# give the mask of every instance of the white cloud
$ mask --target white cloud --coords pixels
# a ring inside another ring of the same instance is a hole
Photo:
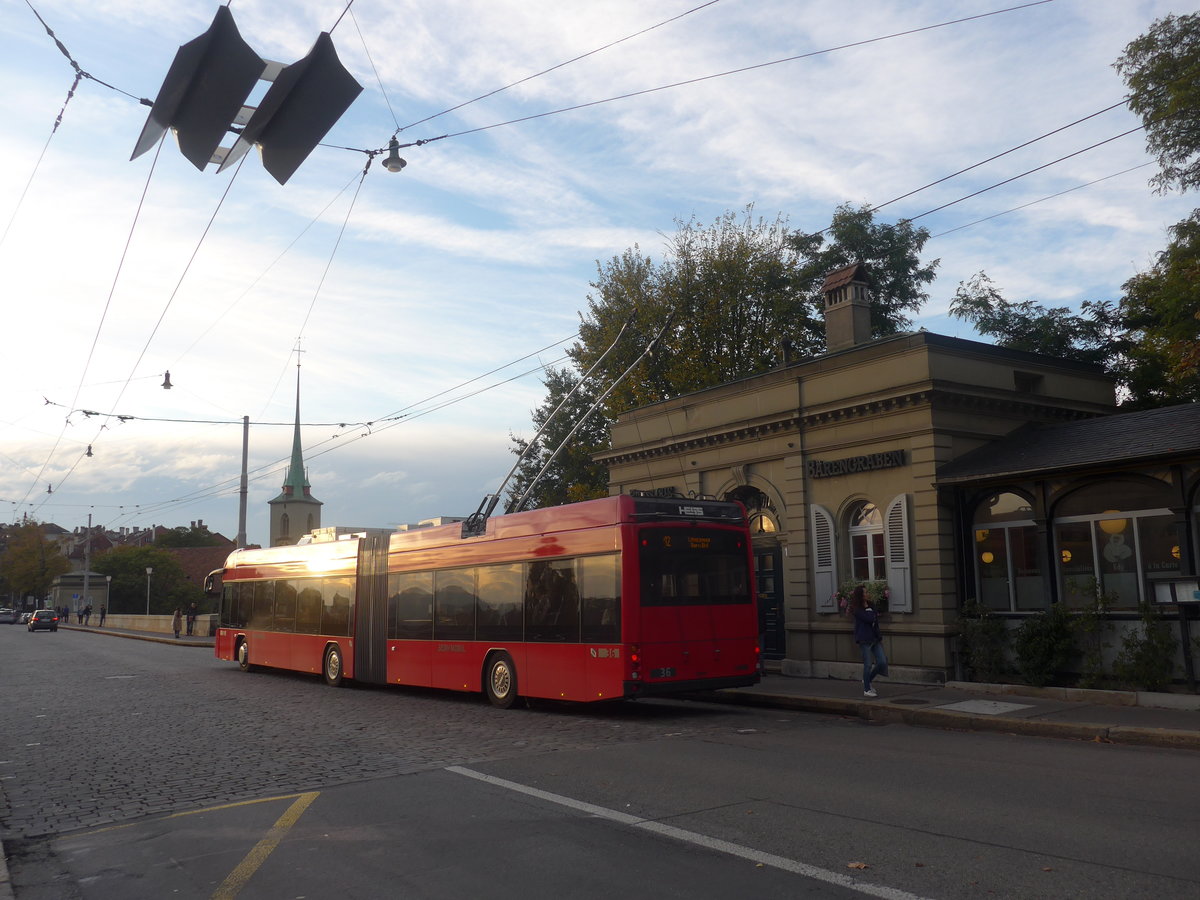
[[[536,358],[465,383],[575,332],[597,264],[635,244],[657,258],[676,218],[705,222],[750,203],[768,220],[782,212],[796,229],[822,229],[839,203],[881,203],[1119,100],[1124,86],[1110,66],[1125,44],[1172,7],[1164,0],[1050,4],[501,127],[497,123],[988,11],[996,4],[940,0],[847,7],[836,1],[719,3],[580,61],[399,133],[402,142],[485,129],[407,149],[405,172],[392,176],[358,150],[381,149],[394,130],[684,11],[625,0],[570,4],[540,0],[357,3],[332,32],[339,54],[364,85],[363,94],[286,186],[276,185],[252,154],[231,184],[230,174],[197,173],[167,137],[142,201],[154,154],[128,161],[148,110],[91,80],[81,83],[51,141],[45,141],[75,74],[24,4],[0,6],[0,65],[6,78],[6,130],[0,134],[0,216],[6,224],[29,185],[0,251],[0,320],[11,383],[0,400],[0,499],[9,519],[27,512],[73,527],[93,508],[125,524],[176,523],[200,517],[227,533],[234,532],[242,415],[289,423],[294,413],[294,345],[303,328],[303,417],[307,422],[376,422],[370,438],[334,425],[303,429],[314,493],[326,503],[326,521],[378,524],[469,512],[511,465],[507,433],[525,431],[542,392],[536,373],[470,398],[471,392],[537,366]],[[1164,228],[1190,212],[1190,198],[1152,195],[1146,168],[930,241],[926,253],[943,261],[922,321],[968,337],[943,316],[958,282],[986,269],[1009,297],[1075,306],[1085,299],[1108,299],[1165,244]],[[154,96],[177,47],[206,29],[215,8],[195,0],[99,0],[91,5],[44,0],[37,7],[85,70],[137,97]],[[1145,162],[1142,137],[1135,134],[918,220],[936,234]],[[881,219],[914,216],[1137,125],[1126,111],[1116,110],[881,210]],[[232,9],[244,38],[263,55],[290,62],[345,11],[344,0],[240,1]],[[292,429],[258,424],[251,429],[252,467],[270,467],[251,484],[251,538],[266,540],[265,504],[279,489]],[[120,425],[64,414],[73,406],[139,417]],[[412,418],[382,431],[377,420],[403,410]],[[460,397],[446,408],[416,417],[431,404]],[[207,426],[162,419],[231,421]],[[158,387],[169,368],[175,389]]]

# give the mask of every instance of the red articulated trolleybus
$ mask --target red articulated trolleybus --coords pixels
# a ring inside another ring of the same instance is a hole
[[[333,686],[344,680],[483,692],[494,706],[509,708],[519,696],[584,702],[666,695],[687,691],[749,685],[759,681],[758,625],[749,537],[743,508],[738,503],[625,495],[489,518],[476,534],[460,523],[403,531],[370,531],[296,545],[232,553],[222,571],[221,614],[214,651],[219,659],[236,660],[244,671],[259,665],[321,674]]]

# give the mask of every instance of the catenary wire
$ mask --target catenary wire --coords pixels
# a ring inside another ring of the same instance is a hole
[[[875,37],[847,43],[828,48],[694,78],[598,100],[586,102],[570,106],[426,139],[402,146],[415,146],[476,133],[546,117],[708,81],[804,59],[911,35],[1054,2],[1056,0],[1033,0],[1028,3]]]
[[[483,100],[584,59],[639,36],[671,23],[715,4],[721,0],[709,0],[709,1],[656,24],[630,34],[572,58],[471,99],[411,123],[402,127],[398,125],[395,134],[458,110],[476,102]]]
[[[1147,162],[1067,189],[1039,198],[1001,212],[931,235],[930,239],[941,237],[1029,207],[1102,182],[1154,164],[1153,162]]]

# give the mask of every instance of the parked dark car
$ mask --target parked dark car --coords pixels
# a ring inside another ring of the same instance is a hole
[[[27,628],[31,632],[39,630],[47,629],[51,631],[57,631],[59,622],[59,614],[53,610],[39,610],[34,612],[29,620]]]

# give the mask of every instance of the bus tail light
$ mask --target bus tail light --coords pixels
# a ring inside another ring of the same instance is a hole
[[[641,662],[640,649],[639,645],[631,645],[629,649],[629,658],[631,665],[631,679],[640,679],[640,666]]]

